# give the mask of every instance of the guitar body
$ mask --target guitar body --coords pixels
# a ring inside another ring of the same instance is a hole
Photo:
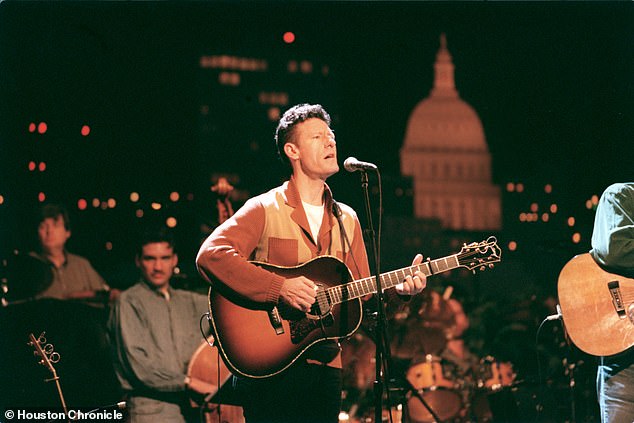
[[[634,345],[634,279],[607,272],[598,266],[589,253],[576,256],[566,264],[559,275],[558,284],[559,300],[565,326],[572,342],[583,351],[594,356],[608,356],[621,353]]]
[[[358,328],[361,322],[362,310],[360,298],[316,310],[317,304],[310,313],[303,313],[281,305],[276,308],[279,314],[279,322],[283,333],[277,333],[272,310],[266,308],[261,304],[248,301],[229,290],[221,284],[209,291],[210,314],[217,343],[223,359],[231,371],[235,374],[253,378],[262,378],[272,376],[283,371],[299,358],[309,347],[321,341],[330,339],[335,340],[349,336]],[[305,276],[318,284],[318,294],[327,288],[344,284],[350,281],[352,277],[346,265],[337,258],[329,256],[321,256],[296,267],[281,267],[265,263],[253,263],[265,269],[287,278]]]

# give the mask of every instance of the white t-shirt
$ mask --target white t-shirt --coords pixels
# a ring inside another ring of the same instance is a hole
[[[324,212],[324,205],[315,206],[302,201],[303,206],[304,208],[314,241],[316,242],[319,232],[323,218]]]

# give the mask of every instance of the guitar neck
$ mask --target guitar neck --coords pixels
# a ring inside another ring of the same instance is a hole
[[[415,272],[419,271],[428,276],[454,269],[461,266],[458,259],[458,254],[454,254],[443,258],[424,262],[420,264],[381,274],[380,279],[382,291],[391,288],[403,282],[407,276],[413,276]],[[333,304],[337,304],[378,292],[376,281],[376,276],[369,277],[357,280],[341,285],[333,287],[327,289],[328,296]]]
[[[38,339],[31,333],[29,336],[30,343],[35,349],[35,353],[40,359],[40,364],[46,366],[51,373],[53,378],[45,379],[45,383],[46,382],[54,381],[57,389],[61,404],[65,415],[68,415],[67,407],[60,383],[59,378],[55,369],[49,357],[46,353],[42,348]]]

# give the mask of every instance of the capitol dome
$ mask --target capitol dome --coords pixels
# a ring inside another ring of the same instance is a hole
[[[468,104],[458,97],[432,97],[420,101],[409,117],[405,139],[404,147],[414,149],[436,149],[466,151],[488,151],[483,129],[480,119],[474,109]]]
[[[414,212],[417,217],[439,219],[445,228],[456,230],[498,230],[501,225],[501,212],[500,189],[491,182],[491,159],[485,137],[483,126],[475,110],[460,98],[454,82],[454,68],[444,33],[440,40],[440,48],[436,56],[434,85],[429,96],[418,103],[411,113],[407,125],[404,142],[400,152],[402,174],[412,177],[414,190]]]
[[[404,147],[414,149],[435,149],[467,151],[488,151],[481,121],[473,108],[460,98],[454,82],[454,67],[451,56],[447,48],[446,37],[441,34],[440,48],[436,57],[434,86],[429,97],[419,102],[409,117],[405,139]]]

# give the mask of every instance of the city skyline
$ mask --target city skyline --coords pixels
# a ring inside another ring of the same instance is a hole
[[[417,103],[427,97],[433,85],[433,61],[443,32],[456,67],[456,86],[461,97],[475,109],[481,119],[493,161],[493,181],[504,189],[508,182],[521,182],[535,191],[550,183],[563,202],[581,207],[590,195],[599,194],[609,183],[629,177],[629,129],[634,122],[632,100],[634,60],[628,50],[634,31],[629,24],[633,9],[629,3],[537,3],[319,2],[247,2],[236,4],[221,2],[59,3],[55,4],[5,2],[0,6],[1,38],[11,41],[2,46],[3,82],[2,128],[7,147],[6,182],[14,175],[28,175],[30,147],[24,147],[30,123],[49,121],[48,135],[63,143],[42,147],[57,158],[39,178],[44,179],[64,165],[63,177],[52,185],[89,189],[125,192],[131,181],[155,191],[165,179],[174,178],[187,188],[198,176],[188,174],[188,147],[194,146],[200,101],[195,82],[199,75],[199,59],[206,54],[229,53],[265,57],[315,58],[329,64],[336,81],[336,128],[341,162],[348,154],[379,164],[384,174],[399,174],[399,155],[409,115]],[[258,133],[264,167],[277,166],[269,144],[273,132]],[[89,137],[77,133],[83,124],[92,125]],[[36,182],[20,182],[12,189],[33,188]],[[295,34],[294,43],[284,43],[284,32]],[[163,168],[151,175],[153,163]]]

